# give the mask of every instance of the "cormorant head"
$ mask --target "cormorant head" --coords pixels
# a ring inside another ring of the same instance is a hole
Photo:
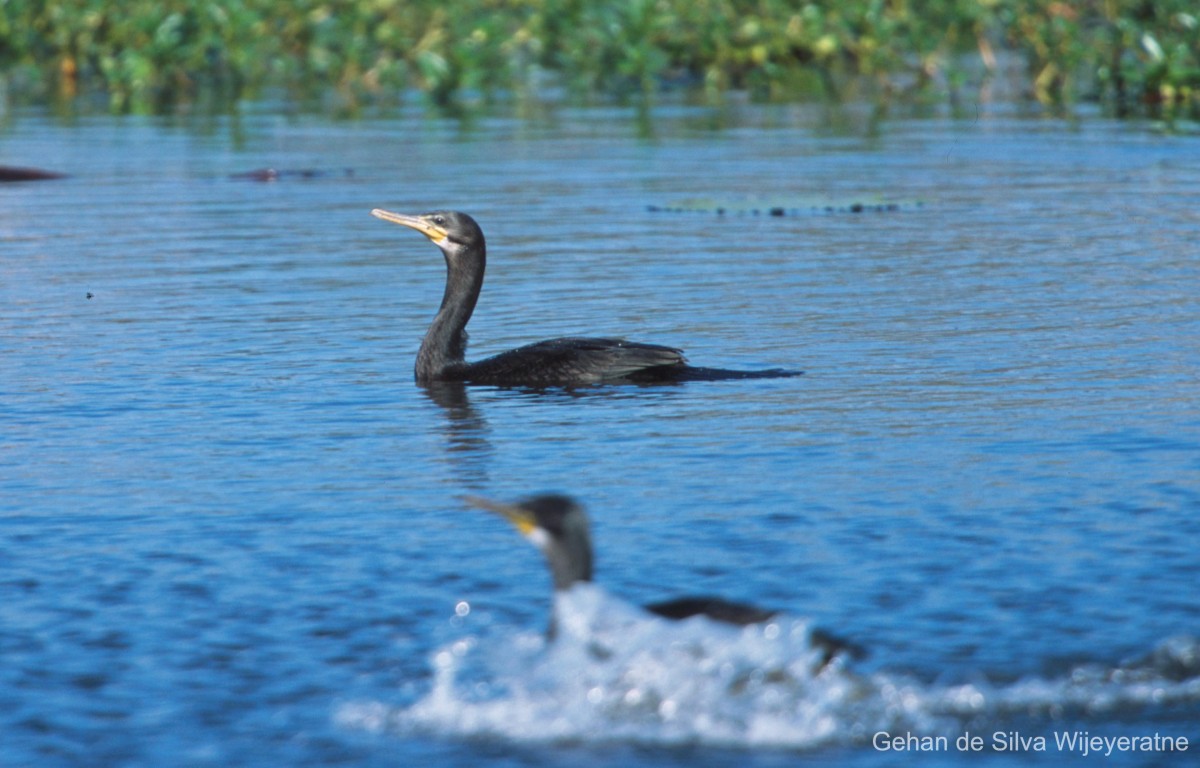
[[[592,549],[587,517],[582,507],[569,497],[551,494],[538,496],[512,504],[501,503],[470,495],[464,499],[470,505],[499,514],[515,526],[518,531],[542,551],[550,568],[556,590],[567,589],[578,581],[590,581],[592,577]]]
[[[464,213],[455,211],[435,211],[414,216],[392,212],[381,209],[374,209],[371,213],[377,218],[411,228],[425,235],[448,255],[455,252],[483,249],[485,242],[482,230],[472,217]]]

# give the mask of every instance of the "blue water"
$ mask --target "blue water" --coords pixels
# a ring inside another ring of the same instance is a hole
[[[879,763],[872,734],[985,735],[992,765],[1061,761],[1054,733],[1188,737],[1189,754],[1116,754],[1122,764],[1184,764],[1200,745],[1200,288],[1200,158],[1196,139],[1093,116],[1070,123],[986,110],[973,120],[897,117],[879,125],[817,108],[733,105],[720,112],[667,107],[648,128],[619,108],[565,109],[457,123],[408,114],[348,123],[258,110],[212,121],[10,114],[0,128],[0,163],[66,171],[66,181],[0,185],[0,761],[6,765],[776,765]],[[449,206],[473,213],[490,239],[488,280],[471,330],[476,357],[558,334],[616,335],[681,346],[699,366],[803,368],[803,378],[541,392],[487,388],[431,393],[412,383],[412,357],[442,292],[442,257],[423,237],[368,216],[374,206],[409,212]],[[578,631],[554,648],[541,638],[552,602],[541,557],[503,523],[460,502],[464,492],[510,500],[547,489],[575,494],[592,513],[600,588],[560,606]],[[628,607],[693,590],[779,607],[788,618],[758,635],[708,625],[662,626]],[[795,667],[812,623],[867,645],[871,656],[812,678]],[[229,177],[258,167],[323,170],[322,176],[261,183]],[[994,749],[994,731],[1049,739],[1048,753]],[[968,766],[980,757],[951,750],[893,760]],[[891,213],[822,212],[858,202],[896,201]],[[727,214],[651,211],[711,200]],[[752,215],[779,204],[796,215]]]

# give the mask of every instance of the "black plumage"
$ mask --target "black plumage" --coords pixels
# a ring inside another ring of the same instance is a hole
[[[504,386],[573,386],[615,381],[655,382],[705,379],[781,377],[799,373],[776,369],[764,371],[736,371],[688,366],[681,349],[614,338],[565,337],[529,344],[474,363],[466,361],[467,336],[466,327],[474,311],[482,287],[486,265],[486,243],[482,230],[472,217],[462,212],[439,211],[413,216],[376,209],[371,213],[380,219],[409,227],[427,236],[443,253],[447,267],[447,281],[440,307],[419,349],[414,370],[417,382],[456,381]]]

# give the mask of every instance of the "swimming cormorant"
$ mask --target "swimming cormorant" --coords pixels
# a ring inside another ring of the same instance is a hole
[[[420,347],[415,366],[415,379],[420,383],[450,381],[507,386],[572,386],[614,381],[652,382],[703,379],[782,377],[799,373],[777,369],[752,372],[693,367],[689,365],[680,349],[613,338],[563,337],[523,346],[480,361],[466,362],[467,328],[482,287],[486,264],[486,246],[483,232],[473,218],[462,212],[437,211],[414,216],[376,209],[371,214],[380,219],[406,226],[424,234],[443,252],[447,267],[447,280],[441,305]]]
[[[498,502],[476,496],[464,496],[464,501],[472,506],[499,514],[515,526],[519,532],[542,551],[551,573],[555,590],[569,590],[575,583],[592,581],[593,552],[587,516],[582,507],[568,496],[547,493],[512,504]],[[741,626],[766,622],[778,615],[776,611],[708,596],[676,598],[643,606],[648,612],[667,619],[680,620],[696,616],[704,616],[714,621]],[[857,645],[819,629],[812,629],[809,635],[813,646],[821,651],[820,670],[837,656],[861,657],[866,653]]]

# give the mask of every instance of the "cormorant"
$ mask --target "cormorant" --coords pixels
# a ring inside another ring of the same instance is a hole
[[[569,590],[575,583],[592,581],[593,552],[587,516],[582,507],[568,496],[547,493],[512,504],[498,502],[476,496],[464,496],[464,501],[472,506],[499,514],[513,524],[521,534],[542,551],[551,573],[555,590]],[[778,615],[776,611],[708,596],[676,598],[643,606],[648,612],[667,619],[680,620],[696,616],[704,616],[714,621],[741,626],[766,622]],[[837,656],[846,655],[856,659],[866,654],[860,647],[820,629],[810,631],[811,642],[822,654],[818,669],[823,668]]]
[[[482,287],[486,264],[486,247],[483,232],[471,216],[456,211],[436,211],[414,216],[373,209],[372,216],[408,227],[424,234],[443,252],[447,267],[447,280],[441,305],[419,349],[415,366],[416,382],[454,381],[505,386],[572,386],[614,381],[654,382],[705,379],[783,377],[800,373],[777,369],[761,371],[734,371],[689,366],[680,349],[613,338],[565,337],[529,344],[477,362],[466,362],[467,328]]]

